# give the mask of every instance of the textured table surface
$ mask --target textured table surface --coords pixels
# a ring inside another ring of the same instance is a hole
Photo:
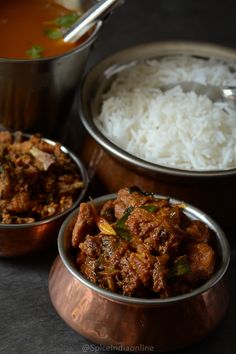
[[[80,336],[67,326],[56,313],[50,302],[48,291],[48,276],[50,268],[57,254],[56,245],[53,249],[41,255],[18,259],[0,259],[0,353],[12,354],[16,353],[37,354],[45,353],[66,354],[77,354],[98,352],[103,353],[114,353],[103,348],[99,348]],[[140,43],[163,40],[193,40],[216,43],[236,48],[236,29],[235,22],[236,4],[235,0],[216,1],[210,0],[126,0],[126,5],[117,10],[103,28],[89,61],[88,67],[105,56],[119,49]],[[236,353],[236,337],[235,333],[236,313],[236,244],[235,240],[236,230],[226,230],[231,246],[232,258],[228,274],[230,291],[230,307],[225,319],[214,333],[202,342],[188,349],[177,352],[183,354],[231,354]],[[75,127],[79,118],[72,115],[68,124],[67,138],[70,143],[70,126],[74,126],[71,131],[76,131]],[[95,189],[94,194],[99,193]]]

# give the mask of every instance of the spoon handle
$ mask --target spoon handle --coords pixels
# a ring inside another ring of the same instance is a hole
[[[211,100],[214,102],[219,101],[225,100],[229,102],[233,102],[236,103],[236,87],[232,86],[227,86],[229,87],[223,86],[224,87],[208,84],[202,84],[197,82],[187,81],[185,82],[173,83],[161,86],[160,89],[164,92],[171,89],[176,87],[179,86],[182,88],[183,92],[194,92],[198,95],[205,95]]]
[[[78,21],[77,21],[64,33],[63,38],[65,42],[76,42],[89,28],[93,26],[95,21],[102,18],[114,9],[121,1],[119,0],[100,0],[87,11],[86,11],[84,15],[82,15]]]

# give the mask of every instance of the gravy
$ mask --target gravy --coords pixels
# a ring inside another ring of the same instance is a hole
[[[7,58],[29,59],[59,55],[76,47],[87,38],[86,36],[76,43],[64,43],[62,39],[57,38],[62,28],[61,23],[65,19],[74,22],[79,16],[79,14],[68,10],[57,4],[52,0],[0,0],[0,57]],[[68,25],[68,21],[66,21],[66,25]]]

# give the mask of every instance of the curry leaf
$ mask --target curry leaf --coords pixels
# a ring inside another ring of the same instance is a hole
[[[117,235],[124,239],[126,241],[130,241],[132,237],[128,229],[126,227],[126,229],[124,228],[114,227],[115,230]]]
[[[26,54],[31,58],[34,59],[41,58],[42,56],[42,52],[43,54],[44,48],[42,46],[38,45],[32,45],[32,47],[30,49],[26,50]]]
[[[187,256],[185,255],[177,258],[173,266],[170,270],[168,274],[168,279],[169,279],[181,276],[187,274],[189,274],[191,271],[190,267],[188,263]]]
[[[135,192],[136,192],[145,196],[149,196],[154,194],[152,193],[146,192],[142,190],[137,186],[132,186],[130,187],[129,188],[129,193],[131,194]]]
[[[146,206],[141,206],[141,208],[146,210],[151,213],[155,212],[158,208],[157,206],[153,205],[148,205]]]
[[[125,222],[126,222],[130,214],[134,209],[134,207],[130,207],[126,209],[122,217],[116,221],[115,226],[121,228],[126,228]]]
[[[118,235],[122,238],[127,241],[130,241],[131,239],[131,235],[128,229],[127,228],[126,224],[125,224],[130,214],[133,210],[134,208],[132,207],[130,207],[126,209],[122,217],[118,220],[116,222],[113,226],[117,234]]]

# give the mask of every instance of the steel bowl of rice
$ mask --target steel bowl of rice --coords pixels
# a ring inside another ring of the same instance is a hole
[[[205,93],[185,92],[179,84],[183,82],[195,82],[205,85],[212,85],[220,87],[236,86],[236,50],[205,43],[179,42],[162,42],[146,44],[126,49],[114,54],[95,65],[84,78],[80,94],[79,112],[85,127],[89,133],[84,159],[97,174],[109,191],[113,191],[125,185],[134,183],[145,189],[187,200],[209,213],[218,220],[228,225],[233,223],[232,203],[236,195],[234,186],[236,181],[236,107],[227,101],[221,100],[213,101]],[[172,84],[177,84],[170,89],[162,90]]]
[[[75,208],[76,208],[86,193],[88,184],[88,177],[84,166],[80,160],[70,151],[64,146],[59,143],[44,138],[37,134],[31,135],[22,134],[22,132],[18,132],[0,131],[0,192],[1,196],[0,205],[0,257],[10,257],[21,256],[44,250],[52,246],[56,241],[59,229],[66,216]]]

